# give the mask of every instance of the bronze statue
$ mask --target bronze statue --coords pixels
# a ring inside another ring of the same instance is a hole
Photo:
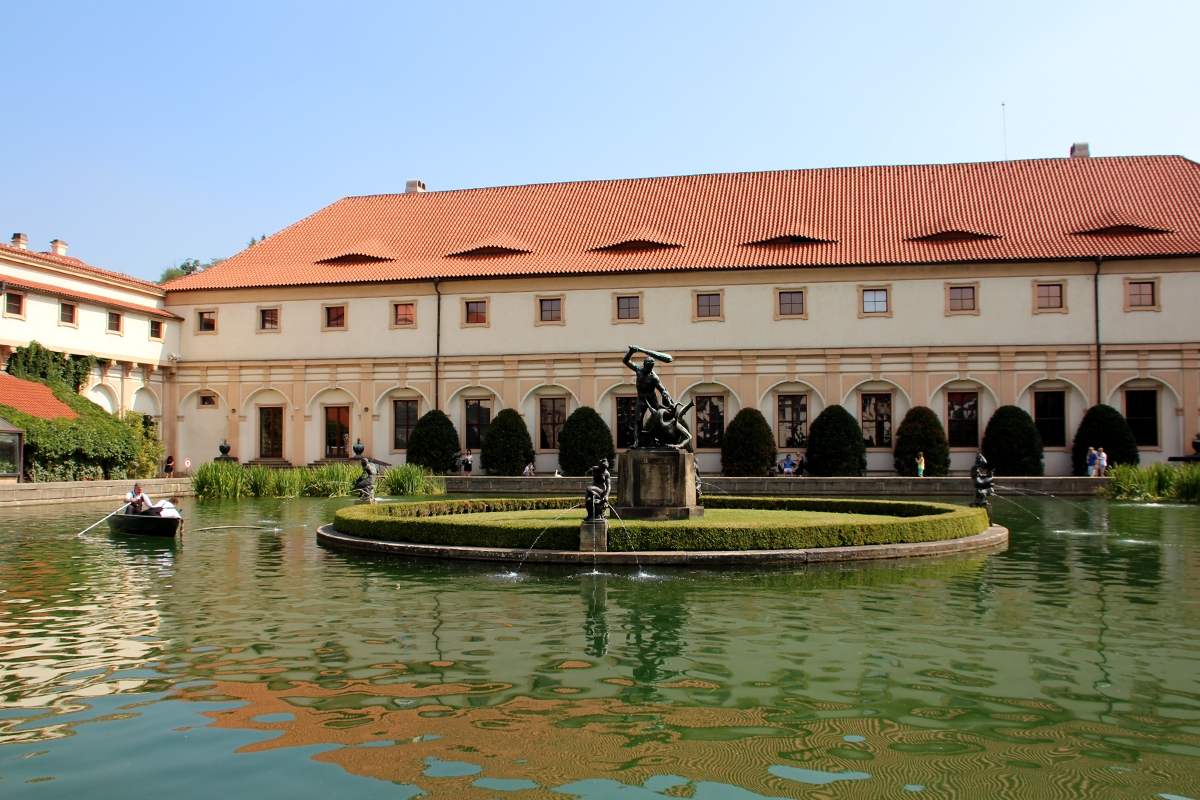
[[[645,446],[641,440],[644,419],[647,412],[661,409],[665,405],[670,405],[672,401],[669,394],[663,385],[658,375],[654,372],[655,356],[665,363],[669,363],[674,359],[669,355],[646,350],[631,344],[622,362],[635,373],[636,379],[637,399],[634,415],[634,435],[633,448]],[[632,364],[632,357],[637,351],[648,354],[640,368]]]
[[[375,484],[379,469],[366,457],[361,458],[362,472],[353,485],[353,491],[358,494],[360,503],[375,504]]]
[[[676,402],[650,411],[642,435],[649,447],[666,447],[683,450],[689,448],[692,438],[686,419],[686,413],[695,405],[693,400],[685,406]]]
[[[592,484],[585,488],[585,505],[587,512],[587,520],[597,520],[604,519],[609,505],[609,499],[611,491],[611,476],[607,459],[601,459],[598,465],[592,467]]]
[[[971,506],[976,507],[989,507],[988,496],[995,493],[993,486],[994,480],[993,471],[989,468],[987,460],[982,453],[978,453],[975,463],[972,469],[972,481],[975,491],[975,498]]]

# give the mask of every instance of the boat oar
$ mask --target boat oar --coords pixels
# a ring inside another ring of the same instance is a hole
[[[82,531],[76,535],[81,536],[102,523],[112,516],[118,513],[131,504],[127,502],[117,509]]]

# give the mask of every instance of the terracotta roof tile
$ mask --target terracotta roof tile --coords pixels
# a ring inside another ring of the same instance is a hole
[[[1178,155],[805,170],[570,183],[344,198],[214,267],[166,284],[169,290],[486,277],[796,266],[870,265],[1191,255],[1200,253],[1200,165]],[[319,260],[373,238],[395,259],[350,267],[321,264]],[[1103,237],[1072,235],[1101,218],[1126,219],[1170,233]],[[497,258],[451,258],[447,256],[499,238],[519,240],[530,252]],[[652,230],[653,241],[680,246],[612,252],[595,249],[632,239]],[[831,243],[751,247],[744,244],[796,235],[827,240]],[[913,238],[955,230],[994,236],[923,241]]]
[[[182,320],[180,316],[166,310],[124,302],[98,295],[80,292],[30,281],[0,273],[0,282],[14,289],[38,293],[95,304],[101,306],[129,311],[167,319]]]
[[[45,419],[64,417],[74,419],[79,415],[62,401],[55,397],[51,389],[43,384],[16,378],[4,372],[0,372],[0,405],[11,407],[30,415]]]
[[[11,254],[30,258],[36,261],[41,261],[60,266],[66,267],[84,274],[89,274],[114,279],[144,289],[152,289],[157,294],[163,294],[162,287],[158,284],[133,277],[125,274],[103,269],[89,265],[74,257],[62,256],[50,253],[25,250],[0,243],[0,255]]]

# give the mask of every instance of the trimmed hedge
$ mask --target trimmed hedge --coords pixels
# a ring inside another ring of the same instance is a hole
[[[410,434],[406,451],[406,462],[420,465],[438,474],[450,473],[454,468],[459,449],[459,435],[453,423],[445,413],[433,408],[420,418],[414,426]]]
[[[833,477],[848,476],[859,477],[866,468],[866,449],[861,424],[841,405],[830,405],[819,414],[810,427],[807,455],[807,470],[813,477]]]
[[[983,437],[981,451],[997,477],[1018,476],[1044,476],[1044,449],[1041,437],[1031,416],[1022,408],[1012,405],[1007,405],[999,407],[989,421]]]
[[[775,463],[777,452],[774,434],[762,413],[755,408],[744,408],[735,416],[726,429],[721,446],[722,471],[725,476],[764,477]]]
[[[562,474],[569,476],[580,476],[587,475],[590,468],[598,464],[600,459],[607,459],[611,467],[615,468],[616,456],[612,431],[596,411],[590,407],[580,406],[568,417],[560,433],[558,459]]]
[[[486,469],[489,475],[518,476],[522,474],[526,464],[534,460],[533,443],[524,420],[519,413],[512,409],[503,409],[491,420],[480,449],[481,466]]]
[[[663,522],[610,520],[609,548],[614,551],[645,550],[698,550],[719,551],[806,548],[948,540],[978,534],[988,527],[986,510],[941,504],[875,500],[741,497],[723,496],[706,498],[707,508],[786,510],[903,516],[903,521],[888,520],[872,523],[793,525],[724,525],[685,520]],[[579,543],[579,520],[574,518],[557,521],[463,519],[461,515],[494,512],[555,509],[568,510],[579,504],[576,498],[497,498],[476,500],[457,500],[346,507],[335,512],[334,528],[340,532],[369,539],[438,545],[525,548],[535,544],[542,549],[577,550]]]
[[[1087,476],[1087,451],[1089,447],[1105,448],[1109,467],[1119,464],[1140,464],[1140,453],[1132,432],[1124,416],[1115,408],[1102,404],[1091,407],[1085,414],[1075,435],[1072,450],[1072,460],[1074,475]]]
[[[925,406],[914,406],[907,413],[895,433],[894,467],[900,476],[917,477],[916,459],[919,452],[925,456],[925,476],[933,477],[949,475],[950,451],[942,423],[933,410]]]

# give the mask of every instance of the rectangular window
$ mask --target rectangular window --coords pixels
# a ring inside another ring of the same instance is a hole
[[[5,294],[5,313],[11,316],[24,317],[24,295],[9,291]]]
[[[861,397],[861,423],[865,445],[869,448],[890,448],[892,444],[892,395],[888,393],[863,393]]]
[[[540,449],[558,449],[561,430],[566,419],[567,398],[540,398]]]
[[[260,407],[260,447],[259,458],[266,459],[283,459],[283,407]]]
[[[948,443],[950,447],[974,448],[979,446],[978,392],[947,392]]]
[[[541,322],[560,322],[562,319],[562,298],[544,298],[539,300],[539,318]]]
[[[211,394],[201,394],[199,397],[199,407],[215,407],[217,404],[216,396]]]
[[[1034,391],[1034,417],[1036,426],[1045,447],[1066,447],[1066,425],[1065,402],[1066,393],[1062,391]]]
[[[1037,284],[1036,290],[1037,304],[1038,309],[1064,309],[1064,286],[1060,283],[1045,283],[1043,284]]]
[[[280,309],[276,308],[264,308],[259,310],[259,330],[264,331],[277,331],[280,327]]]
[[[216,311],[198,311],[196,320],[197,324],[197,331],[201,333],[216,332],[217,316]]]
[[[1156,286],[1154,281],[1137,282],[1129,281],[1127,285],[1127,298],[1128,306],[1132,308],[1153,307],[1157,305]]]
[[[889,309],[888,304],[888,289],[864,289],[862,292],[862,312],[864,315],[879,314],[887,314]]]
[[[616,421],[617,425],[616,436],[616,448],[630,448],[633,444],[635,433],[635,426],[641,422],[635,419],[637,397],[616,397]]]
[[[151,320],[149,326],[149,339],[160,341],[163,339],[163,322],[159,320]]]
[[[696,424],[695,437],[695,446],[699,448],[719,448],[723,442],[724,424],[724,412],[725,398],[722,394],[715,396],[696,396],[695,415]]]
[[[416,308],[415,303],[407,302],[393,304],[393,327],[410,327],[415,325],[415,314]]]
[[[617,318],[620,320],[637,320],[641,319],[640,296],[620,296],[616,298],[617,306]]]
[[[325,424],[325,458],[347,458],[349,451],[349,407],[343,406],[328,406],[324,408]]]
[[[71,326],[76,325],[77,308],[74,304],[66,303],[60,303],[60,323]]]
[[[326,306],[324,310],[325,312],[325,328],[337,330],[346,328],[346,306],[342,305]]]
[[[803,394],[796,395],[778,395],[777,399],[778,415],[778,447],[783,448],[805,448],[807,444],[807,395]]]
[[[490,423],[492,407],[490,399],[466,399],[465,404],[465,444],[467,449],[478,450],[481,446]]]
[[[120,333],[122,332],[123,316],[120,312],[110,311],[107,314],[107,332]]]
[[[482,300],[480,301],[465,301],[465,314],[466,324],[487,324],[487,301]]]
[[[720,317],[722,315],[721,308],[721,295],[714,293],[696,294],[696,316],[702,318]]]
[[[973,286],[951,286],[949,289],[949,311],[972,311],[976,310],[976,288]]]
[[[406,450],[411,432],[418,419],[418,399],[398,399],[393,401],[394,421],[394,437],[393,450]]]
[[[801,316],[805,315],[805,291],[780,291],[778,294],[778,313],[780,317]]]
[[[1135,442],[1139,447],[1159,447],[1158,400],[1158,390],[1150,390],[1126,390],[1125,395],[1125,416],[1134,436]]]

